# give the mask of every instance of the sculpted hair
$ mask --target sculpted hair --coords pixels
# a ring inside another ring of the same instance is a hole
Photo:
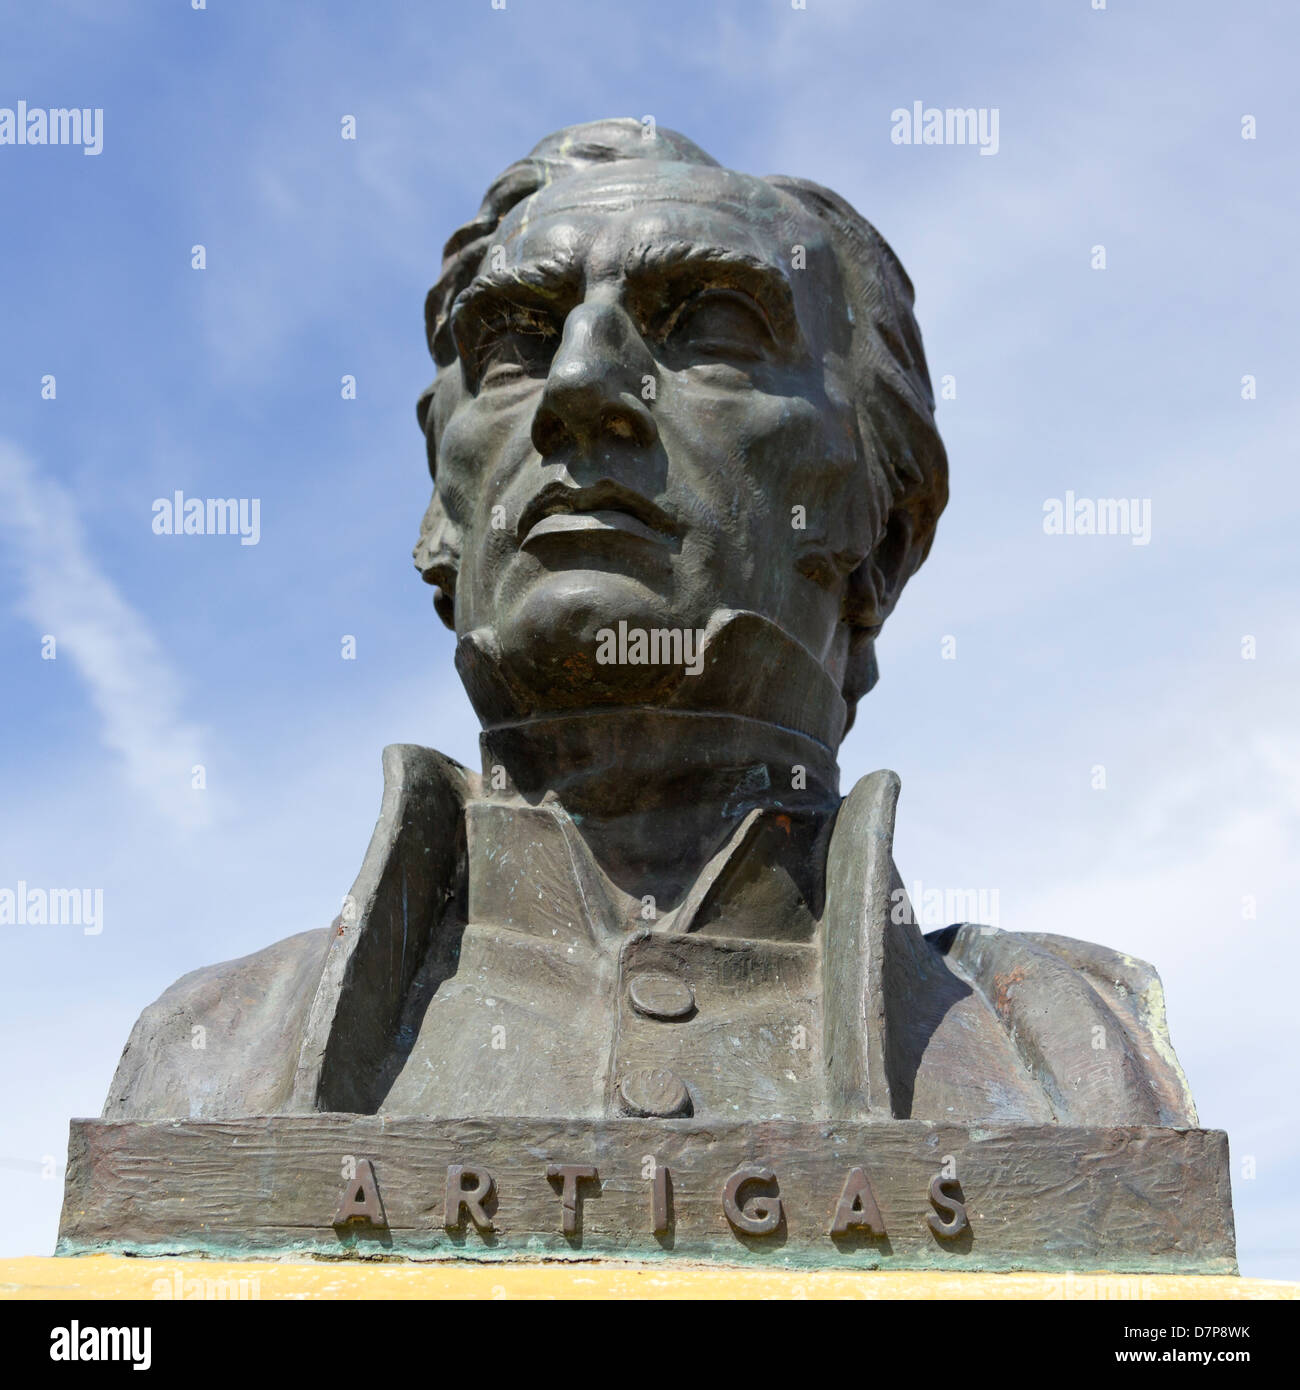
[[[850,649],[843,689],[851,724],[856,703],[878,680],[874,641],[908,579],[926,558],[948,494],[946,453],[934,422],[934,401],[920,333],[913,314],[913,287],[899,260],[875,228],[836,193],[807,180],[773,176],[763,180],[814,214],[828,231],[850,312],[850,388],[863,455],[872,461],[873,515],[881,518],[877,535],[863,539],[866,557],[850,576],[842,616],[850,631]],[[500,223],[513,207],[542,188],[594,164],[631,159],[650,159],[718,167],[718,163],[687,138],[661,128],[651,135],[634,119],[578,125],[545,138],[528,156],[505,171],[489,189],[476,216],[454,233],[445,246],[440,277],[425,299],[425,325],[428,348],[440,372],[457,362],[448,322],[453,302],[476,275]],[[445,623],[452,627],[459,539],[446,517],[435,486],[414,551],[414,561],[425,581],[438,587],[434,605]],[[426,439],[430,476],[436,475],[438,377],[417,402],[417,419]]]

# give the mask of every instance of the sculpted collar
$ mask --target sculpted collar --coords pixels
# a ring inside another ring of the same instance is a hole
[[[892,859],[893,822],[899,783],[895,775],[886,771],[862,780],[833,817],[797,816],[780,808],[747,815],[673,914],[676,930],[743,935],[813,932],[820,907],[830,1088],[840,1114],[890,1113],[890,1089],[885,1060],[886,970],[905,987],[930,950],[912,922],[891,922],[891,888],[898,882]],[[475,775],[432,749],[396,744],[384,752],[385,792],[380,819],[327,960],[310,1009],[291,1099],[291,1109],[373,1113],[413,979],[430,949],[440,949],[440,926],[468,897],[469,821],[492,814]],[[559,818],[552,818],[546,841],[579,896],[597,886]],[[509,864],[476,874],[475,902],[480,912],[505,913]],[[584,916],[601,934],[616,929],[620,904],[595,894]],[[839,885],[823,902],[822,878],[799,883],[800,846],[808,847],[802,862],[826,865],[825,882]]]
[[[952,1100],[941,1103],[942,1118],[968,1087],[971,1045],[993,1029],[1012,1048],[995,1087],[1028,1085],[1046,1100],[1059,1123],[1195,1125],[1195,1106],[1168,1042],[1159,979],[1143,962],[1047,934],[1018,934],[965,924],[925,939],[913,921],[891,854],[899,780],[884,770],[860,780],[825,826],[825,891],[816,931],[821,957],[821,1009],[828,1112],[843,1119],[887,1119],[914,1115],[913,1092],[925,1064],[938,1070]],[[482,800],[479,778],[432,749],[397,744],[384,750],[385,791],[380,819],[329,950],[309,1010],[286,1112],[376,1113],[384,1097],[404,1008],[415,976],[431,952],[454,949],[443,924],[467,915],[468,820],[495,810]],[[748,914],[763,898],[746,879],[765,859],[764,835],[784,835],[783,812],[747,816],[680,904],[671,923],[679,933],[738,933],[727,912],[740,904],[745,934],[779,925],[784,907]],[[551,817],[546,838],[597,934],[607,935],[619,928],[620,901],[586,897],[594,882],[562,819]],[[497,866],[478,876],[475,894],[487,912],[506,886]],[[796,883],[776,841],[776,883]],[[963,1015],[954,1032],[944,1025],[949,1013]],[[1071,1027],[1054,1026],[1067,1013]]]
[[[585,933],[595,946],[616,951],[631,930],[807,941],[813,938],[824,894],[825,840],[834,809],[752,808],[743,816],[679,901],[665,904],[624,891],[602,871],[573,818],[558,804],[533,805],[474,799],[466,807],[469,924],[495,924],[535,935]]]

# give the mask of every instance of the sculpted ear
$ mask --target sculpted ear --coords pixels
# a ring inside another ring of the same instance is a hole
[[[878,628],[892,612],[905,585],[919,566],[921,557],[914,543],[914,518],[908,510],[897,506],[890,512],[883,535],[867,558],[850,579],[851,601],[857,604],[856,620],[863,626]]]
[[[905,584],[918,567],[921,557],[914,543],[914,519],[907,509],[896,506],[889,516],[883,535],[869,554],[848,578],[843,616],[850,628],[849,652],[843,688],[844,697],[850,708],[850,727],[855,703],[876,684],[879,674],[874,642],[885,620],[892,611]]]
[[[447,515],[435,482],[434,491],[421,523],[419,538],[413,551],[414,562],[424,581],[437,587],[433,602],[435,610],[446,626],[455,631],[454,607],[455,591],[463,540],[460,530]],[[417,420],[425,436],[430,476],[436,477],[436,423],[430,417],[436,394],[436,382],[420,398],[417,404]]]

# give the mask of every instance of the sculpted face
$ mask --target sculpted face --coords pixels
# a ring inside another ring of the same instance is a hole
[[[680,668],[598,664],[599,633],[625,620],[630,628],[703,630],[719,608],[754,611],[799,643],[838,681],[846,659],[843,586],[879,531],[846,381],[850,321],[834,260],[819,222],[777,187],[721,169],[651,161],[622,161],[591,168],[541,190],[509,211],[450,320],[460,364],[447,372],[427,428],[437,431],[437,489],[447,516],[461,536],[454,616],[457,634],[487,633],[512,683],[537,693],[544,710],[651,701],[669,684],[688,678]]]

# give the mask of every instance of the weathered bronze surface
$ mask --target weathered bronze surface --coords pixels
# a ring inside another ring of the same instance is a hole
[[[973,1129],[914,1121],[834,1123],[504,1119],[441,1121],[313,1114],[227,1121],[77,1122],[61,1249],[67,1254],[122,1247],[146,1254],[402,1255],[420,1258],[611,1257],[856,1268],[1051,1269],[1225,1273],[1235,1269],[1225,1136],[1204,1130],[1014,1126]]]
[[[270,1208],[241,1201],[201,1127],[321,1122],[323,1162],[344,1115],[478,1124],[486,1144],[449,1151],[412,1221],[434,1200],[447,1209],[410,1247],[483,1226],[492,1201],[505,1206],[502,1137],[524,1120],[587,1127],[592,1141],[548,1158],[564,1236],[581,1241],[585,1192],[608,1177],[609,1152],[655,1154],[654,1126],[673,1136],[679,1157],[637,1197],[637,1240],[601,1233],[600,1249],[655,1239],[704,1169],[718,1125],[771,1137],[707,1199],[758,1249],[781,1248],[782,1187],[801,1163],[817,1173],[818,1241],[877,1230],[907,1142],[920,1144],[907,1201],[928,1212],[909,1259],[964,1239],[973,1263],[1025,1262],[1034,1247],[1058,1264],[1065,1213],[1049,1194],[1061,1179],[1102,1185],[1083,1204],[1100,1226],[1078,1248],[1141,1262],[1222,1269],[1231,1262],[1231,1211],[1223,1166],[1227,1143],[1205,1138],[1167,1034],[1159,979],[1143,961],[1063,937],[964,924],[922,935],[891,856],[898,777],[876,771],[840,798],[836,750],[877,675],[875,638],[931,544],[948,477],[908,277],[880,235],[836,194],[809,182],[726,171],[683,136],[608,120],[556,133],[493,183],[477,216],[450,239],[425,320],[438,375],[417,406],[434,486],[414,557],[457,641],[457,667],[483,725],[481,774],[416,745],[387,748],[382,813],[360,873],[334,924],[183,978],[142,1014],[118,1068],[101,1123],[77,1122],[64,1247],[192,1238],[199,1227],[111,1215],[130,1178],[111,1152],[155,1175],[162,1136],[190,1135],[175,1172],[230,1247],[267,1248],[266,1232],[389,1201],[380,1160],[378,1196],[363,1177],[289,1221],[290,1190],[272,1161]],[[995,1129],[1018,1174],[979,1193],[971,1173],[940,1171],[926,1126]],[[965,1215],[965,1201],[1022,1232],[1012,1246]],[[1132,1138],[1098,1160],[1092,1132],[1121,1130]],[[1178,1204],[1170,1184],[1214,1189],[1209,1204]],[[874,1134],[883,1158],[826,1137]]]

